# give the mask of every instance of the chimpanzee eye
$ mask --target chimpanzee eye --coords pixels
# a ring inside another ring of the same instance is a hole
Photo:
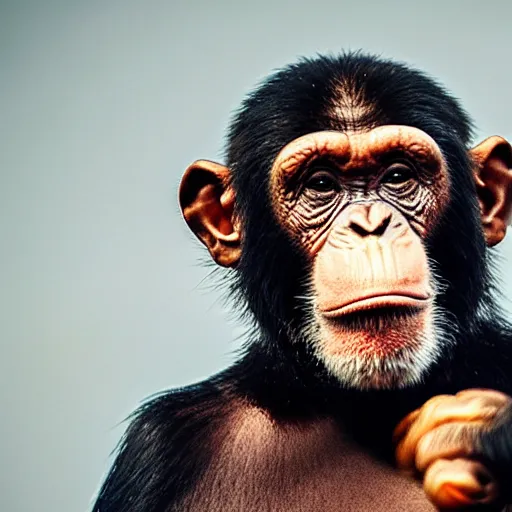
[[[309,177],[305,184],[305,188],[313,190],[317,192],[323,193],[334,192],[339,192],[340,188],[338,181],[334,178],[332,174],[326,171],[320,171],[315,173]]]
[[[398,185],[403,184],[409,181],[414,178],[414,172],[408,165],[401,163],[395,163],[390,166],[386,171],[381,180],[381,183],[393,185]]]

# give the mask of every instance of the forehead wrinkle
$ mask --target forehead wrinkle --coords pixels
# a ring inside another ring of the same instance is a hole
[[[313,157],[328,154],[349,160],[351,152],[350,141],[346,133],[331,131],[323,131],[309,134],[296,139],[283,148],[276,159],[272,170],[279,171],[286,174],[292,174],[296,168],[304,164]]]
[[[427,162],[436,162],[440,165],[444,165],[444,158],[438,146],[430,136],[418,129],[413,127],[388,125],[375,128],[366,133],[325,131],[308,134],[298,138],[286,145],[279,153],[272,167],[271,172],[273,179],[280,175],[285,179],[294,173],[296,169],[316,156],[329,155],[344,161],[344,169],[348,170],[360,165],[371,164],[390,151],[399,150]]]
[[[447,175],[447,166],[443,155],[437,143],[428,135],[419,129],[407,126],[397,126],[389,125],[375,128],[367,133],[353,132],[347,134],[352,148],[351,158],[343,167],[342,171],[349,171],[360,168],[376,166],[382,158],[391,152],[401,152],[410,157],[421,165],[432,167]]]

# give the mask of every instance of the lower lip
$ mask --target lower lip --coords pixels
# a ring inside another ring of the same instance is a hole
[[[327,318],[336,318],[347,315],[376,309],[402,307],[410,308],[418,310],[426,308],[430,302],[427,297],[422,298],[400,295],[386,295],[382,296],[378,296],[362,299],[336,309],[321,312],[322,315]]]

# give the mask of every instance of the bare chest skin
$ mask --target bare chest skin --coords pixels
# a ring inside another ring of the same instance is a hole
[[[337,425],[329,420],[319,420],[304,426],[276,426],[260,411],[246,407],[234,415],[224,433],[219,435],[216,445],[218,449],[214,456],[211,464],[194,490],[177,510],[191,512],[217,511],[236,512],[318,512],[383,511],[387,512],[404,511],[431,511],[436,510],[425,497],[420,484],[366,455],[344,438]]]

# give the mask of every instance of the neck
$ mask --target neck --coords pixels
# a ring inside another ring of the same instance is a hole
[[[233,369],[237,391],[250,403],[265,410],[276,422],[293,423],[313,420],[324,417],[334,418],[346,434],[384,458],[392,456],[391,438],[393,429],[405,415],[421,405],[429,396],[426,386],[402,390],[366,391],[347,389],[312,362],[309,354],[301,354],[295,346],[294,352],[290,352],[253,345],[247,352],[245,356]]]

